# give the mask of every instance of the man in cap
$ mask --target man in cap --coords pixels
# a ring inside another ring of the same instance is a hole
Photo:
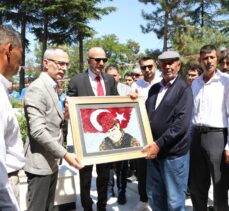
[[[163,80],[151,87],[146,104],[148,115],[149,116],[151,129],[154,139],[153,143],[144,147],[144,150],[147,154],[146,158],[150,159],[147,164],[147,192],[149,204],[153,210],[174,210],[185,211],[185,193],[187,189],[187,185],[189,168],[189,145],[190,145],[188,129],[190,124],[193,100],[191,88],[178,74],[181,66],[179,53],[175,51],[165,51],[158,57]]]

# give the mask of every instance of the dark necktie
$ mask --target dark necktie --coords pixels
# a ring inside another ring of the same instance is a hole
[[[104,92],[101,80],[100,76],[96,76],[96,78],[95,78],[97,82],[97,96],[104,96]]]

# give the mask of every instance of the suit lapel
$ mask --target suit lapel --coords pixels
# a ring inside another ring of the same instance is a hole
[[[93,92],[90,80],[88,74],[88,70],[87,70],[84,75],[84,79],[83,84],[84,82],[87,92],[88,96],[95,96],[94,92]]]
[[[150,118],[151,114],[155,111],[156,102],[158,94],[160,90],[160,83],[159,83],[155,85],[154,84],[155,88],[152,90],[150,90],[149,95],[149,99],[148,97],[147,104],[148,115]]]
[[[110,90],[109,85],[110,87],[108,79],[104,73],[102,73],[102,76],[104,81],[106,92],[107,97],[108,96],[112,94],[110,94]]]
[[[62,119],[64,119],[62,109],[61,109],[57,93],[55,91],[43,76],[42,75],[40,76],[44,84],[44,88],[46,89],[50,96],[51,100],[52,100],[57,111],[59,115]]]

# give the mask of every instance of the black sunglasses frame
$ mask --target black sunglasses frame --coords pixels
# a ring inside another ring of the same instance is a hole
[[[154,65],[143,65],[145,66],[140,66],[141,70],[144,70],[145,71],[147,67],[149,70],[153,70],[152,69]]]
[[[106,58],[97,58],[89,57],[89,59],[94,59],[98,64],[102,59],[103,63],[105,63],[109,60]]]

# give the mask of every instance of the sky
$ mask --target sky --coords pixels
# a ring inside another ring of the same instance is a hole
[[[97,33],[94,37],[100,37],[111,34],[115,34],[119,40],[119,42],[124,44],[130,39],[137,42],[140,46],[140,52],[144,53],[145,49],[162,49],[163,44],[163,40],[158,40],[155,33],[151,32],[147,34],[143,34],[141,31],[140,25],[146,25],[146,21],[142,18],[141,13],[142,10],[147,11],[152,11],[152,5],[146,5],[141,3],[137,0],[115,0],[111,1],[107,0],[102,3],[102,4],[97,6],[100,7],[113,6],[117,8],[116,11],[111,13],[107,15],[102,16],[101,20],[97,21],[91,21],[89,26],[93,28]],[[34,49],[35,40],[34,35],[30,34],[28,38],[32,41],[30,48]],[[31,52],[27,57],[32,57],[34,56]]]
[[[115,0],[111,1],[105,1],[100,7],[109,6],[113,6],[117,8],[117,10],[107,15],[102,16],[102,19],[98,21],[91,21],[89,25],[94,28],[94,29],[98,34],[94,37],[100,37],[105,35],[114,34],[118,37],[120,43],[126,43],[129,38],[139,43],[141,52],[144,52],[145,49],[162,49],[163,44],[163,40],[158,40],[156,36],[153,32],[147,34],[143,34],[141,31],[140,25],[146,25],[146,21],[142,18],[141,13],[142,10],[147,11],[152,11],[152,5],[146,5],[141,3],[137,0]]]

